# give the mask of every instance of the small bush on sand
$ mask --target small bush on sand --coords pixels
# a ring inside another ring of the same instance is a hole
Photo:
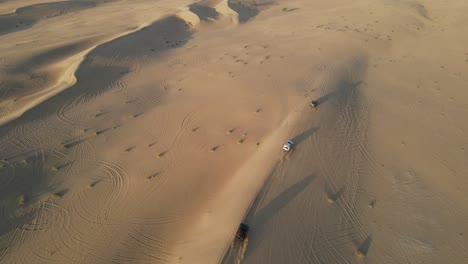
[[[51,195],[51,198],[54,199],[60,199],[61,198],[60,194],[56,193],[55,193]]]
[[[18,201],[20,205],[24,205],[26,203],[26,199],[25,195],[20,195]]]
[[[50,196],[53,199],[59,199],[63,197],[67,192],[68,190],[66,189],[55,193]]]
[[[365,253],[360,250],[357,250],[356,253],[355,253],[358,258],[361,258],[365,257]]]

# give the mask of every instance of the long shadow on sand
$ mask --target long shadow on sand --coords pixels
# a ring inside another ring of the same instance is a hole
[[[337,96],[343,97],[343,92],[352,91],[362,83],[361,81],[353,82],[349,82],[345,80],[340,80],[340,82],[338,85],[338,89],[323,96],[317,99],[319,105],[323,104],[324,103]]]
[[[280,163],[277,163],[274,167],[271,175],[258,194],[252,205],[251,209],[248,214],[244,222],[256,228],[250,231],[248,248],[247,249],[247,253],[254,250],[260,242],[254,238],[262,238],[265,231],[267,223],[283,208],[303,191],[313,180],[316,176],[311,175],[290,186],[261,209],[258,209],[262,203],[263,200],[268,193],[269,189],[274,181],[275,175],[281,167]],[[220,263],[225,264],[238,263],[243,257],[244,252],[242,252],[246,245],[236,240],[235,239],[225,253]]]
[[[279,195],[269,202],[266,206],[259,210],[254,213],[252,217],[256,218],[253,221],[258,225],[263,225],[292,200],[299,194],[311,183],[315,176],[310,175],[296,183],[292,185],[285,190]],[[257,233],[257,229],[253,232]]]
[[[120,79],[129,72],[129,68],[124,66],[115,66],[105,65],[92,62],[97,57],[109,60],[119,53],[121,56],[140,57],[149,53],[155,56],[161,56],[165,51],[174,48],[167,44],[166,34],[178,39],[178,47],[182,46],[190,39],[191,35],[184,21],[175,17],[168,17],[132,34],[122,37],[101,45],[89,53],[84,61],[79,67],[76,73],[77,83],[64,91],[52,97],[26,112],[23,116],[0,127],[0,148],[7,149],[8,146],[14,148],[7,151],[10,157],[0,157],[0,213],[0,260],[11,247],[11,236],[15,235],[13,230],[20,230],[40,211],[33,209],[24,211],[24,208],[34,203],[45,193],[51,192],[56,186],[49,186],[49,176],[53,174],[47,172],[46,158],[37,154],[43,152],[39,149],[32,149],[32,155],[24,152],[19,146],[9,146],[9,135],[14,134],[17,127],[55,114],[64,105],[76,104],[89,100],[102,93],[112,88],[111,84]],[[72,147],[80,142],[73,142],[67,147]]]
[[[252,19],[258,15],[261,9],[270,6],[274,4],[272,1],[263,1],[265,2],[259,1],[254,1],[232,0],[228,0],[228,6],[233,10],[238,13],[238,17],[239,23],[244,23]]]
[[[251,224],[257,228],[251,231],[251,240],[249,244],[249,250],[254,251],[260,241],[254,239],[264,237],[263,234],[269,221],[286,206],[296,197],[307,188],[308,185],[315,179],[315,175],[310,175],[292,185],[286,189],[280,194],[273,199],[266,205],[262,208],[258,210],[252,211],[246,218],[246,222]],[[257,207],[261,204],[263,196],[267,193],[262,193],[254,202],[253,208]],[[272,184],[265,185],[266,189],[262,190],[262,192],[268,192],[268,188]],[[270,180],[274,180],[274,175],[272,175]],[[273,173],[275,174],[276,169]]]
[[[293,138],[291,139],[297,144],[299,144],[303,142],[310,137],[319,130],[319,127],[313,127],[311,128],[306,130],[301,133]]]
[[[90,40],[86,40],[82,41],[79,41],[59,47],[48,50],[28,58],[26,62],[19,63],[9,70],[9,73],[14,74],[19,74],[30,71],[33,69],[37,69],[46,65],[58,62],[62,60],[67,57],[71,56],[78,53],[87,48],[92,47],[94,41]]]
[[[61,2],[37,4],[19,8],[15,12],[10,14],[0,15],[0,36],[10,33],[26,29],[31,27],[40,20],[64,15],[68,13],[74,12],[90,8],[95,7],[99,1],[94,2],[92,1],[64,1]]]
[[[19,118],[0,127],[0,137],[6,135],[10,130],[15,128],[19,123],[26,123],[30,121],[41,119],[57,113],[61,107],[84,102],[91,99],[100,94],[112,89],[112,84],[121,79],[127,74],[131,72],[131,68],[124,65],[114,65],[107,63],[102,63],[102,61],[112,61],[112,59],[118,57],[136,59],[149,55],[155,57],[161,56],[170,49],[178,48],[186,44],[191,37],[191,33],[188,28],[184,20],[171,16],[158,21],[151,25],[138,31],[111,41],[100,45],[89,53],[79,67],[75,74],[77,80],[76,84],[59,93],[26,112]],[[41,59],[47,58],[47,55],[53,56],[53,51],[48,51],[44,54],[40,54],[35,57]],[[26,70],[25,65],[19,65],[19,69]],[[72,46],[67,49],[75,50]]]
[[[203,21],[208,21],[211,19],[217,19],[219,16],[218,12],[213,8],[195,3],[189,6],[189,10],[197,15]]]

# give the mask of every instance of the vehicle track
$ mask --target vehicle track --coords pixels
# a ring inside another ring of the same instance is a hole
[[[360,90],[361,81],[366,71],[365,57],[360,55],[344,66],[332,67],[321,64],[312,68],[315,75],[308,76],[297,93],[317,93],[321,106],[313,112],[308,112],[303,106],[301,111],[311,116],[303,118],[311,125],[318,124],[320,129],[300,141],[296,149],[281,159],[281,163],[274,168],[274,174],[264,187],[267,191],[263,190],[258,196],[259,203],[252,206],[247,220],[251,222],[252,233],[251,240],[244,263],[266,263],[268,258],[262,258],[255,253],[257,249],[262,252],[270,251],[272,255],[271,263],[282,263],[286,256],[297,256],[301,259],[287,259],[292,263],[355,263],[354,253],[349,252],[352,247],[357,248],[370,234],[363,218],[363,213],[358,205],[359,197],[373,197],[361,187],[361,174],[369,171],[368,167],[378,168],[376,162],[371,158],[366,144],[369,114],[373,106],[373,102],[368,102]],[[311,185],[298,194],[303,198],[294,200],[295,208],[303,208],[299,212],[295,212],[294,224],[287,222],[287,204],[275,215],[269,217],[268,223],[259,223],[254,212],[262,211],[260,204],[272,203],[272,195],[282,196],[281,191],[300,175],[308,174],[307,167],[318,176]],[[321,186],[325,187],[325,193],[333,196],[333,203],[327,206],[317,189]],[[327,224],[325,214],[337,214],[333,225]],[[231,248],[221,263],[233,263]],[[298,226],[289,231],[284,231],[278,226]],[[380,244],[373,242],[373,250],[383,250]],[[298,228],[302,231],[296,235],[290,234]],[[321,131],[333,131],[333,137]],[[264,233],[272,228],[275,232]],[[275,240],[284,242],[276,244]],[[284,255],[278,255],[280,251]],[[276,248],[281,244],[281,248]]]

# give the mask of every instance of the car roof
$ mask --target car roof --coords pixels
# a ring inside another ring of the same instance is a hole
[[[240,229],[244,230],[248,230],[249,228],[250,227],[246,224],[242,223],[240,225]]]

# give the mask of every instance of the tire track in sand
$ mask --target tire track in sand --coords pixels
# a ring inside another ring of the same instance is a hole
[[[128,183],[129,181],[128,176],[123,168],[119,165],[115,163],[107,161],[100,161],[96,163],[97,167],[104,173],[105,178],[96,180],[98,184],[93,189],[99,190],[102,196],[100,200],[90,203],[89,195],[88,192],[93,191],[92,189],[78,192],[74,200],[73,207],[74,211],[79,217],[88,222],[100,226],[111,226],[119,224],[121,222],[111,218],[110,212],[115,213],[116,209],[119,212],[126,210],[133,205],[130,203],[126,204],[128,198]],[[103,191],[102,188],[106,188]]]

